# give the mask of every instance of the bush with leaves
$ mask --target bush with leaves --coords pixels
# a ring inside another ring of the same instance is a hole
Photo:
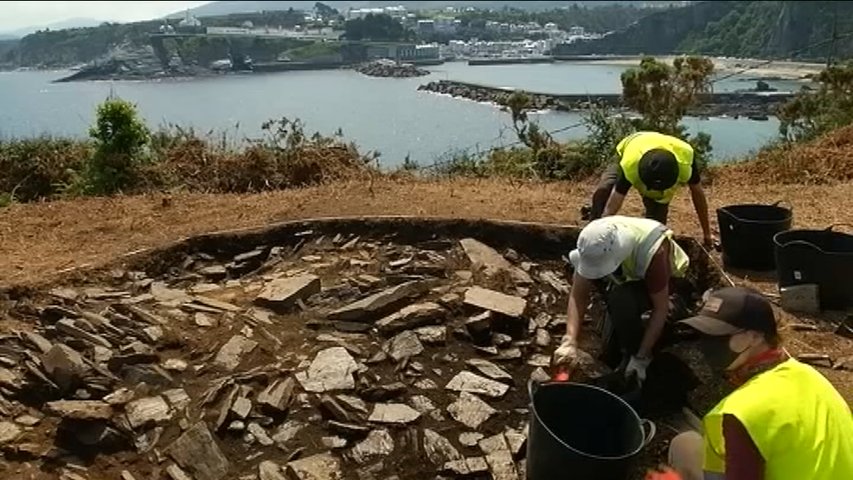
[[[853,64],[841,66],[831,66],[820,73],[815,79],[819,84],[817,91],[804,90],[780,108],[778,115],[780,122],[780,134],[786,141],[805,141],[810,140],[830,131],[853,123]]]
[[[583,119],[590,133],[586,141],[588,154],[595,157],[597,163],[603,164],[615,156],[616,146],[626,136],[637,131],[654,131],[680,138],[691,144],[694,149],[694,160],[702,171],[708,164],[712,151],[711,136],[701,131],[694,136],[688,135],[686,126],[680,123],[689,108],[699,101],[700,95],[710,90],[710,77],[713,72],[713,63],[709,59],[701,57],[677,57],[671,66],[650,57],[642,59],[639,67],[626,70],[621,77],[623,89],[623,101],[628,108],[639,114],[640,118],[631,118],[623,114],[614,114],[604,107],[593,107]]]
[[[71,188],[73,193],[80,193],[96,195],[107,195],[117,193],[134,186],[137,167],[145,161],[145,150],[150,138],[149,130],[139,117],[135,105],[120,98],[110,97],[97,107],[95,126],[91,127],[89,133],[95,143],[96,150],[86,163],[81,173]]]

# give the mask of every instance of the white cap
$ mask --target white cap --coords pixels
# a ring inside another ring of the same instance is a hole
[[[591,222],[581,231],[577,241],[577,248],[569,253],[569,258],[579,276],[592,280],[602,278],[616,271],[619,266],[631,253],[633,247],[629,233],[621,227],[614,217],[604,217]]]

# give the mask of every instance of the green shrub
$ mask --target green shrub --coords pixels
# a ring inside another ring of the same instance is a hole
[[[116,193],[133,187],[135,182],[136,169],[144,160],[145,149],[150,139],[149,130],[139,117],[135,105],[123,99],[111,97],[98,106],[95,125],[88,131],[95,143],[95,153],[90,157],[72,188],[72,193],[81,193],[99,195]]]
[[[820,84],[817,92],[805,91],[801,92],[783,106],[778,113],[780,121],[780,134],[787,141],[805,141],[810,140],[830,131],[853,123],[853,63],[845,66],[832,66],[819,73],[815,80]]]

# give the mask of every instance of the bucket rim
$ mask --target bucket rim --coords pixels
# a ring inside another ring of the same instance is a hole
[[[601,460],[626,460],[638,454],[646,445],[644,440],[645,436],[644,430],[642,424],[643,420],[632,406],[622,398],[615,394],[603,388],[593,385],[574,382],[546,382],[538,385],[530,399],[531,405],[531,412],[538,424],[542,426],[557,442],[573,452],[586,457]],[[535,402],[533,396],[543,387],[552,387],[550,386],[563,387],[571,387],[575,388],[579,387],[604,393],[613,398],[623,405],[630,412],[637,423],[637,427],[641,434],[641,439],[638,446],[630,452],[619,456],[607,456],[590,454],[582,451],[568,444],[558,437],[542,420],[535,406]]]
[[[799,233],[818,234],[822,235],[843,237],[853,239],[853,235],[842,232],[838,232],[825,229],[790,229],[774,234],[773,239],[774,245],[779,248],[784,248],[790,245],[797,244],[807,244],[824,254],[836,256],[853,256],[853,251],[849,252],[830,251],[825,249],[818,245],[808,241],[795,239],[783,242],[784,236]]]
[[[719,207],[715,210],[718,214],[722,212],[730,216],[743,223],[762,224],[776,224],[782,222],[787,222],[793,220],[793,209],[775,204],[768,204],[747,203],[743,204],[736,204]],[[785,212],[784,218],[776,220],[763,220],[744,218],[740,217],[729,209],[742,208],[746,207],[756,207],[765,208],[769,210],[776,210]]]

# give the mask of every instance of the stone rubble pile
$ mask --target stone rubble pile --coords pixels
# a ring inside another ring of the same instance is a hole
[[[565,326],[564,308],[569,287],[560,263],[533,263],[508,250],[505,256],[477,239],[439,240],[411,246],[342,235],[330,238],[304,232],[289,246],[261,246],[228,258],[215,251],[190,254],[166,274],[153,278],[139,271],[116,271],[99,285],[67,285],[13,302],[7,313],[21,327],[0,336],[0,451],[9,459],[50,463],[61,479],[133,478],[303,480],[491,477],[496,480],[523,479],[528,410],[527,380],[546,380],[549,355]],[[93,450],[101,457],[124,455],[118,471],[113,462],[79,460]]]

